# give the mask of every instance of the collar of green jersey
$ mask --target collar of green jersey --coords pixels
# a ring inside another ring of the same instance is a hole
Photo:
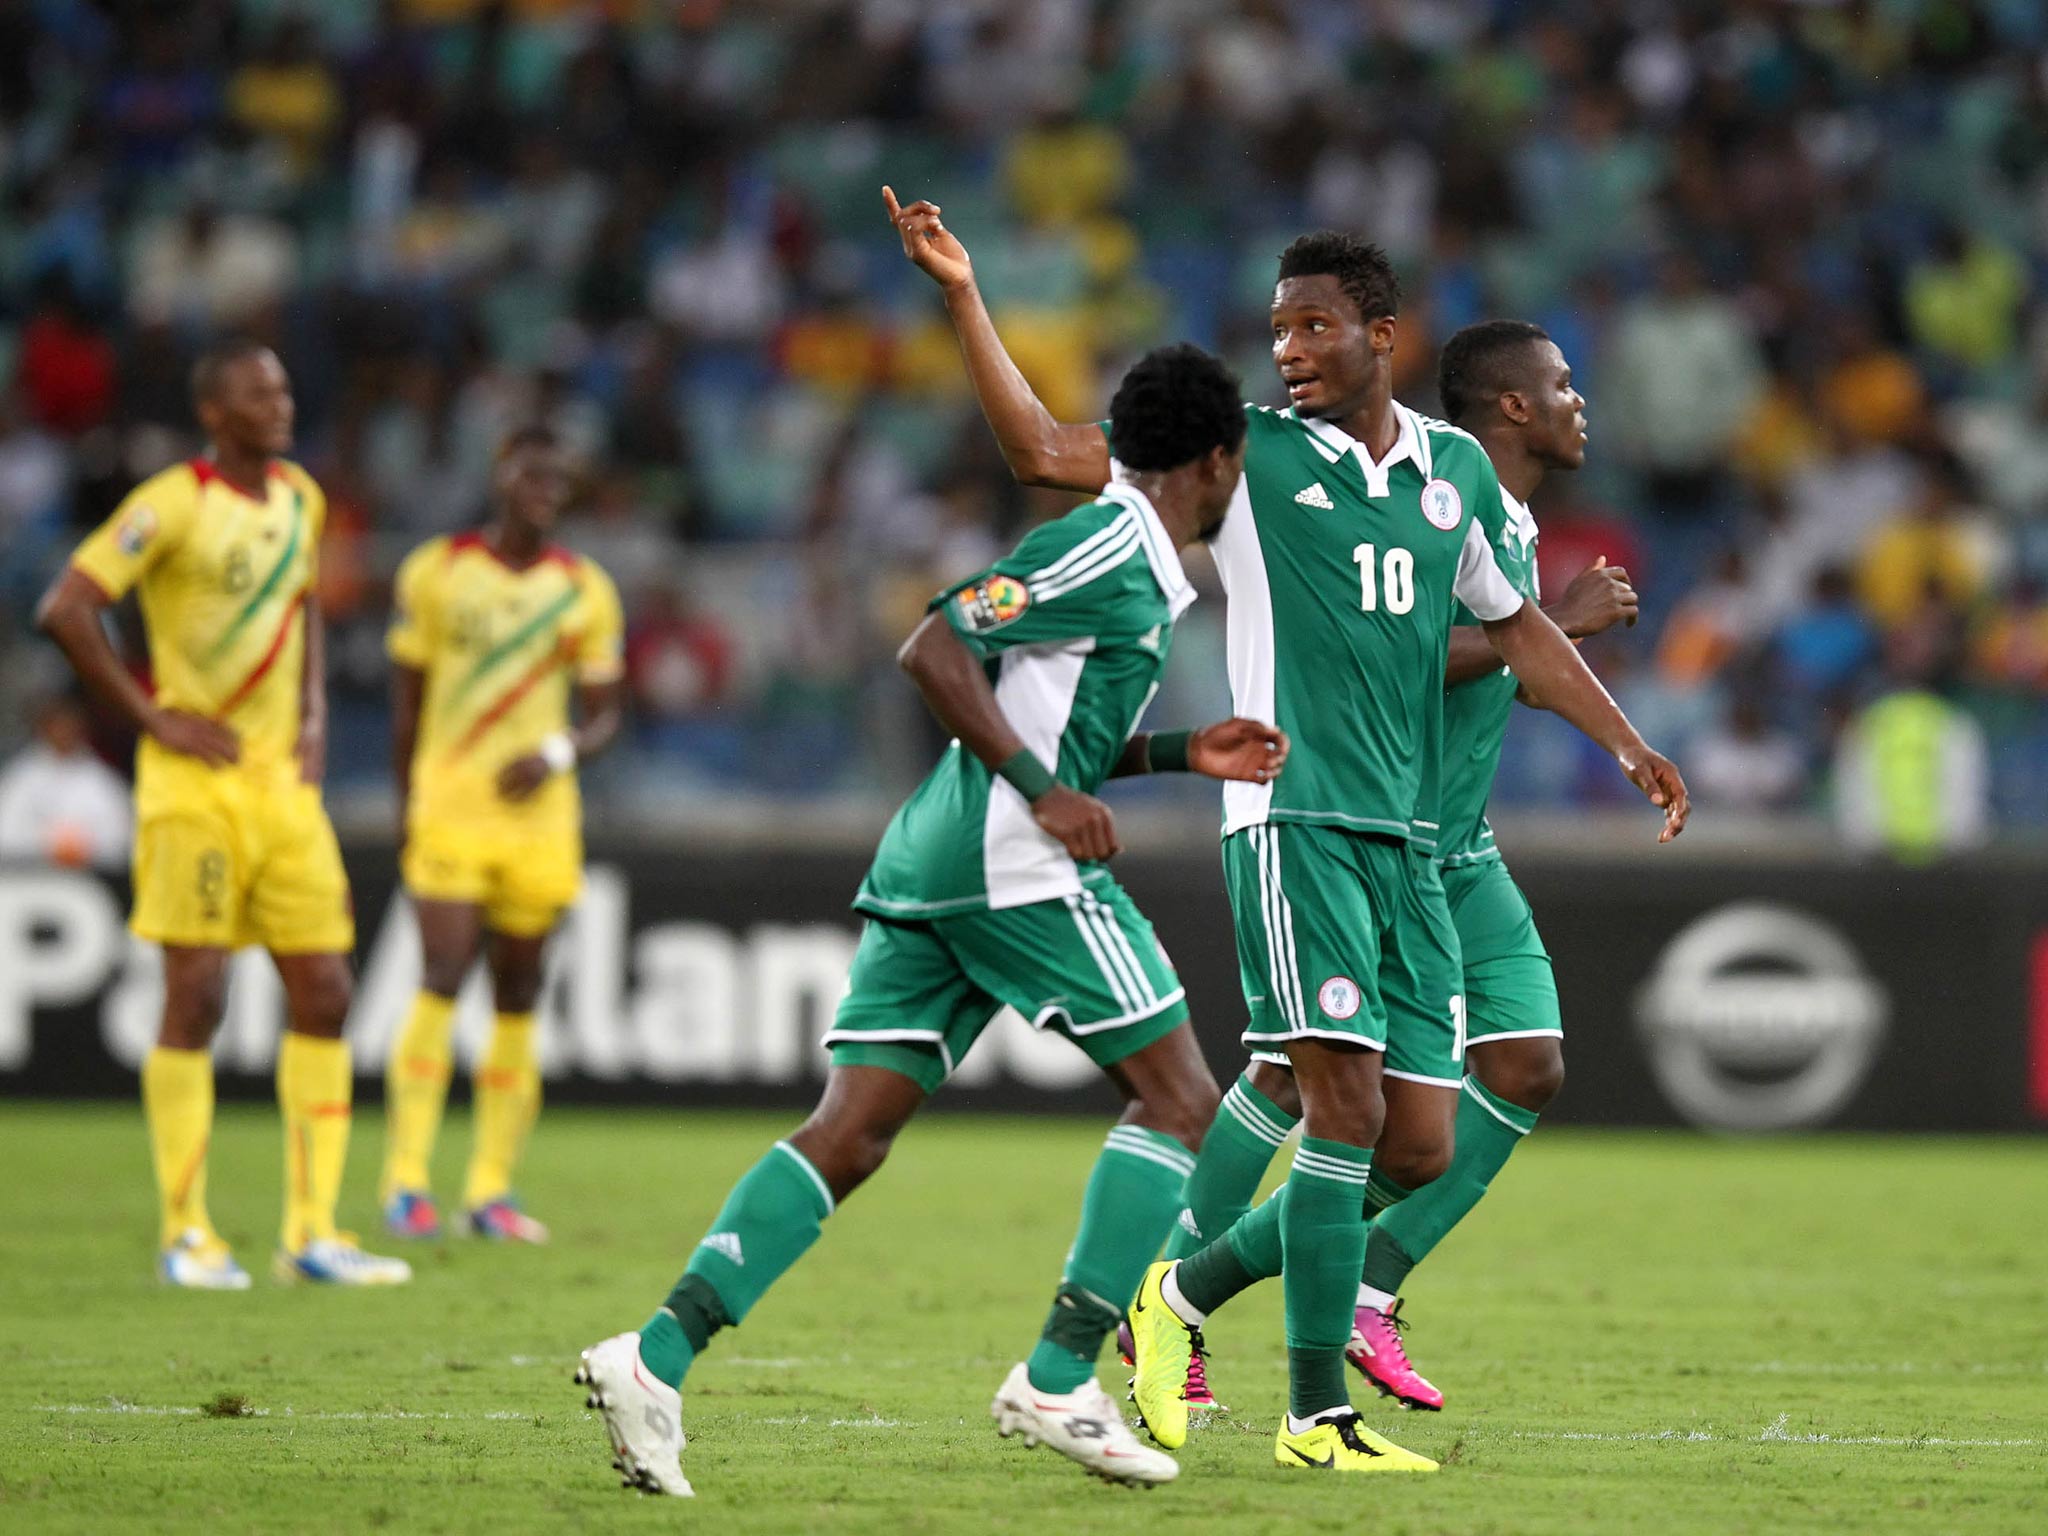
[[[1291,407],[1283,414],[1301,423],[1319,452],[1331,463],[1350,455],[1366,481],[1369,496],[1379,497],[1389,495],[1388,478],[1393,467],[1405,459],[1413,463],[1426,480],[1433,472],[1433,457],[1422,417],[1397,401],[1392,404],[1399,426],[1399,437],[1385,460],[1375,463],[1366,445],[1333,424],[1320,419],[1298,417]]]
[[[1196,592],[1187,579],[1177,551],[1154,506],[1144,493],[1128,483],[1113,480],[1104,487],[1100,497],[1127,507],[1135,513],[1140,533],[1140,542],[1157,583],[1168,602],[1171,616],[1176,621],[1196,599]]]

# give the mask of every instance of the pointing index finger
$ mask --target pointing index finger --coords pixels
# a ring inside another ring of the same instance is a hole
[[[885,207],[892,222],[899,217],[901,211],[900,206],[891,186],[885,184],[882,191]]]

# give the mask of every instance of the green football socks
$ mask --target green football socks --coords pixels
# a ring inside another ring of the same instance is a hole
[[[1071,1393],[1093,1375],[1102,1342],[1116,1327],[1186,1198],[1187,1182],[1196,1160],[1177,1140],[1144,1128],[1119,1124],[1110,1132],[1086,1187],[1079,1228],[1040,1340],[1026,1362],[1031,1386],[1049,1393]]]
[[[1350,1402],[1343,1355],[1352,1333],[1355,1298],[1367,1238],[1362,1209],[1372,1150],[1334,1141],[1305,1137],[1294,1156],[1279,1220],[1285,1258],[1283,1277],[1290,1380],[1290,1411],[1299,1419],[1308,1419]]]
[[[1246,1213],[1272,1159],[1298,1120],[1286,1114],[1253,1086],[1249,1072],[1244,1073],[1227,1090],[1195,1162],[1194,1171],[1188,1180],[1186,1205],[1164,1255],[1170,1259],[1186,1259],[1232,1228]]]
[[[1465,1077],[1455,1124],[1455,1151],[1445,1174],[1383,1212],[1372,1224],[1362,1268],[1363,1285],[1388,1296],[1396,1295],[1411,1270],[1477,1205],[1522,1138],[1537,1125],[1538,1113],[1511,1103],[1486,1089],[1474,1076]]]
[[[836,1203],[823,1177],[792,1144],[780,1140],[734,1187],[670,1297],[641,1330],[640,1355],[652,1375],[678,1388],[693,1360],[719,1328],[739,1323],[758,1300],[814,1243]]]

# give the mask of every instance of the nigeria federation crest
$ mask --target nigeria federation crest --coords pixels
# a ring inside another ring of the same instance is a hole
[[[1421,493],[1420,504],[1423,514],[1434,527],[1444,531],[1455,530],[1462,518],[1462,498],[1456,487],[1449,480],[1434,478],[1427,482]]]
[[[1362,999],[1358,985],[1348,977],[1334,976],[1324,982],[1318,990],[1318,1003],[1322,1012],[1331,1019],[1338,1021],[1349,1020],[1359,1012]]]

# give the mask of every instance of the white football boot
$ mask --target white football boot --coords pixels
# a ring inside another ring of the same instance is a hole
[[[190,1227],[160,1253],[159,1274],[165,1284],[186,1288],[241,1291],[251,1288],[251,1277],[233,1257],[227,1245],[218,1236],[198,1227]]]
[[[332,1237],[312,1240],[295,1252],[279,1249],[273,1261],[273,1276],[282,1283],[310,1283],[352,1287],[378,1287],[405,1284],[412,1279],[412,1269],[406,1261],[370,1253],[361,1248],[352,1234],[340,1233]]]
[[[1147,1488],[1177,1478],[1178,1464],[1171,1456],[1139,1444],[1115,1403],[1093,1377],[1068,1394],[1041,1392],[1030,1384],[1026,1365],[1019,1362],[1007,1376],[990,1406],[999,1434],[1005,1437],[1021,1433],[1027,1447],[1045,1444],[1107,1481]]]
[[[622,1476],[622,1486],[648,1493],[691,1498],[694,1491],[679,1466],[685,1440],[680,1421],[681,1393],[653,1377],[640,1361],[638,1331],[617,1334],[583,1351],[575,1381],[590,1388],[585,1405],[598,1411],[613,1449],[612,1465]]]

